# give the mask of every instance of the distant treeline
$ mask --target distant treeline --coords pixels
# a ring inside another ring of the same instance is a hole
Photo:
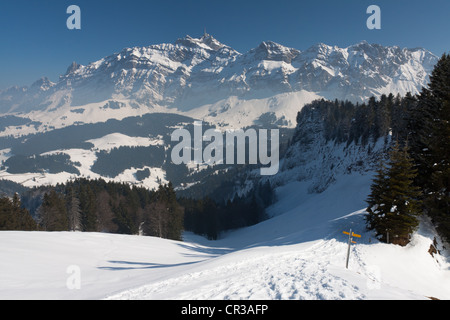
[[[34,227],[27,226],[27,230],[56,231],[75,231],[102,232],[126,234],[138,234],[180,240],[183,227],[183,221],[184,211],[177,201],[175,193],[171,184],[161,185],[155,192],[121,183],[106,182],[102,179],[96,180],[78,179],[52,187],[40,187],[24,193],[21,200],[16,196],[11,200],[5,196],[2,200],[0,223],[0,230],[25,230],[22,220],[30,221],[27,219],[16,219],[19,206],[21,210],[20,215],[34,218]]]
[[[16,155],[9,158],[3,162],[3,166],[6,166],[8,168],[8,172],[14,174],[26,173],[30,172],[37,173],[41,172],[54,173],[66,172],[74,174],[79,174],[79,170],[75,166],[80,164],[71,161],[69,155],[60,153],[61,154],[41,155],[26,156],[24,155]]]
[[[200,199],[183,198],[179,201],[185,209],[185,230],[193,232],[197,234],[203,235],[212,240],[216,240],[223,231],[240,228],[256,224],[266,219],[267,217],[265,209],[275,201],[275,194],[269,182],[257,186],[244,196],[238,197],[237,195],[233,200],[229,200],[225,202],[217,202],[208,197]]]
[[[381,95],[379,100],[373,97],[370,98],[367,103],[353,103],[349,101],[330,101],[321,99],[304,106],[297,116],[297,123],[300,125],[312,119],[320,119],[326,140],[349,144],[353,143],[366,145],[370,142],[376,141],[382,137],[387,137],[390,133],[394,139],[405,140],[408,132],[406,129],[408,115],[408,111],[417,106],[418,100],[417,96],[407,93],[405,97],[395,96],[393,94],[385,95]],[[294,134],[293,140],[300,139],[301,130],[297,130]]]
[[[108,151],[100,151],[96,153],[97,159],[90,170],[101,175],[114,178],[125,170],[133,167],[136,168],[142,168],[146,166],[153,167],[162,167],[165,159],[165,151],[163,146],[129,147],[122,146]]]
[[[252,225],[265,218],[264,208],[272,202],[275,197],[269,183],[255,189],[249,197],[243,197],[221,204],[208,198],[195,200],[186,198],[178,199],[171,183],[160,185],[158,189],[153,191],[123,183],[107,182],[101,179],[92,180],[84,179],[78,179],[51,187],[40,187],[23,192],[20,199],[18,194],[0,198],[0,230],[20,230],[99,232],[153,236],[182,241],[182,231],[187,230],[216,240],[221,231]]]
[[[374,230],[381,241],[388,242],[395,242],[402,245],[409,243],[412,233],[418,228],[420,215],[426,215],[431,219],[442,239],[450,243],[450,55],[444,54],[435,66],[430,77],[429,85],[421,91],[419,95],[413,99],[409,98],[405,112],[401,112],[401,117],[392,118],[392,127],[397,129],[394,135],[395,143],[386,162],[381,163],[371,189],[371,193],[368,199],[367,222],[369,229]]]

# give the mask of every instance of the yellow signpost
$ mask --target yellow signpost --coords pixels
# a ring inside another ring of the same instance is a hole
[[[349,258],[350,254],[350,249],[351,243],[355,243],[357,242],[353,241],[353,237],[361,238],[361,235],[353,233],[351,229],[350,230],[349,232],[345,231],[343,231],[343,234],[345,234],[349,236],[348,242],[348,246],[346,262],[346,268],[348,269]]]
[[[352,232],[352,236],[355,237],[361,238],[361,235],[357,234],[356,234]],[[350,233],[345,231],[343,231],[344,234],[349,235],[350,235]]]

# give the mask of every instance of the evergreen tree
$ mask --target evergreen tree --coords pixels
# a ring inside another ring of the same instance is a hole
[[[382,95],[379,102],[374,102],[374,119],[373,130],[372,134],[375,141],[379,138],[387,135],[389,131],[391,123],[390,117],[393,104],[393,94],[388,95],[390,96]]]
[[[69,222],[69,230],[72,231],[82,231],[82,219],[81,215],[80,202],[73,187],[71,187],[69,192],[68,199],[68,203],[67,210]]]
[[[389,192],[388,187],[388,172],[384,161],[380,161],[380,163],[375,176],[372,183],[371,188],[371,192],[368,197],[367,202],[369,207],[365,210],[369,213],[365,217],[367,226],[369,230],[377,230],[377,236],[382,238],[379,240],[386,241],[384,237],[385,237],[387,229],[386,208],[388,207],[385,207],[388,201]]]
[[[437,226],[438,230],[445,239],[450,241],[450,55],[443,55],[435,67],[430,78],[429,91],[425,96],[427,105],[433,109],[432,113],[434,116],[429,136],[428,160],[425,164],[430,168],[426,170],[432,174],[428,176],[427,191],[425,201],[425,205],[429,214]]]
[[[409,155],[407,146],[400,148],[396,143],[390,153],[388,166],[381,165],[373,182],[371,189],[371,193],[367,199],[368,204],[366,221],[369,230],[375,230],[376,235],[381,241],[386,242],[389,235],[390,242],[402,245],[406,245],[410,240],[410,236],[416,229],[418,225],[418,217],[421,212],[420,202],[419,198],[420,194],[420,189],[414,186],[414,179],[416,175],[416,171],[413,167],[413,162]]]
[[[205,198],[203,202],[203,206],[202,210],[201,219],[204,224],[204,233],[209,240],[217,240],[218,237],[221,230],[220,226],[219,217],[219,209],[217,205],[213,200],[209,198]]]
[[[414,183],[421,188],[423,197],[423,211],[431,217],[441,236],[446,240],[450,241],[450,55],[444,54],[433,69],[428,87],[423,89],[418,98],[417,104],[410,110],[408,120],[408,138],[411,148],[411,152],[418,174]]]
[[[177,201],[176,194],[174,190],[171,182],[170,181],[166,187],[167,198],[167,202],[169,218],[169,225],[170,227],[167,234],[168,239],[178,240],[182,240],[182,234],[184,223],[184,208],[181,207]]]
[[[13,230],[30,231],[37,230],[37,224],[26,209],[22,208],[20,200],[17,193],[13,196],[12,200],[7,197],[0,198],[0,230]]]
[[[80,186],[79,196],[81,215],[83,230],[84,231],[94,232],[97,231],[97,212],[96,197],[92,187],[92,183],[86,181]]]
[[[132,219],[130,214],[125,203],[121,201],[118,206],[113,208],[114,216],[113,221],[117,224],[118,228],[117,232],[121,234],[137,234],[138,232],[138,228]]]
[[[97,203],[95,216],[98,217],[98,222],[96,225],[98,232],[109,232],[113,233],[117,232],[118,226],[113,222],[114,214],[112,210],[111,201],[111,196],[107,191],[103,189],[97,194],[96,199],[96,203]]]
[[[403,99],[398,96],[395,100],[394,105],[391,111],[391,115],[392,121],[391,125],[393,138],[399,141],[408,141],[412,152],[412,139],[416,138],[416,133],[417,125],[410,123],[410,115],[413,110],[417,109],[418,101],[417,96],[413,96],[408,92]]]
[[[16,230],[27,231],[32,231],[37,230],[37,225],[35,221],[31,216],[27,210],[23,208],[22,207],[21,201],[18,194],[16,193],[15,193],[11,202],[12,206],[12,212],[14,215],[17,222]]]
[[[45,193],[44,195],[42,204],[38,210],[38,221],[42,228],[46,231],[68,231],[69,225],[66,208],[65,202],[63,197],[58,194],[53,188],[49,193]]]

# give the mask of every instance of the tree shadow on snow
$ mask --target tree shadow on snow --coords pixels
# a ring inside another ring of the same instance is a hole
[[[195,252],[196,253],[183,253],[184,256],[189,257],[206,257],[210,258],[220,256],[227,253],[234,251],[233,249],[229,248],[207,247],[191,244],[193,243],[187,244],[180,243],[177,245],[185,249]]]
[[[97,269],[114,271],[127,270],[150,269],[161,268],[176,267],[180,266],[194,264],[202,261],[196,261],[188,262],[173,264],[167,264],[153,263],[141,262],[114,260],[107,261],[113,264],[117,264],[117,266],[103,266],[97,267]]]

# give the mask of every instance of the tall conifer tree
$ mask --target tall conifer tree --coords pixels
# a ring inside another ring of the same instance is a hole
[[[411,234],[415,231],[418,226],[418,217],[421,212],[420,199],[420,189],[414,185],[414,179],[416,176],[416,171],[413,167],[413,162],[409,155],[407,146],[400,148],[396,143],[390,153],[390,158],[387,167],[381,166],[374,180],[369,197],[367,201],[369,205],[367,209],[368,215],[366,219],[368,223],[368,229],[375,230],[377,236],[381,241],[386,242],[389,235],[390,242],[402,245],[406,245],[409,242]]]

